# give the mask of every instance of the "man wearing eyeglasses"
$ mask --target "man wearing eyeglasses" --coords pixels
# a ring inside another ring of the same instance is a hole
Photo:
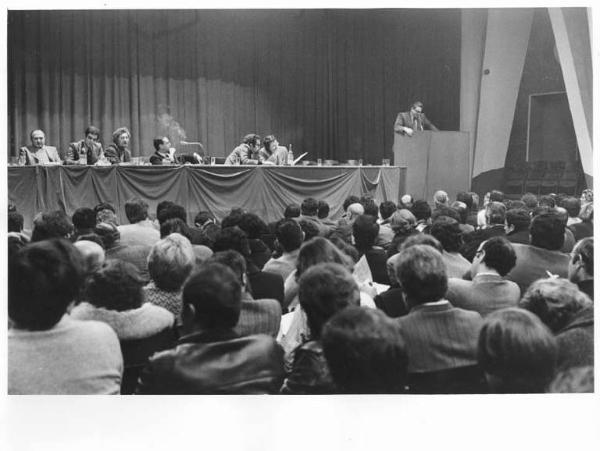
[[[99,141],[100,131],[97,127],[90,125],[85,130],[85,138],[79,141],[70,143],[66,153],[65,165],[92,165],[96,164],[103,151],[102,147]]]
[[[417,101],[411,105],[409,112],[400,112],[397,117],[394,126],[394,130],[395,132],[403,135],[412,136],[415,131],[429,130],[434,131],[438,131],[438,128],[427,118],[423,112],[423,102]]]

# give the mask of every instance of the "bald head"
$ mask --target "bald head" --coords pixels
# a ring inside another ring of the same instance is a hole
[[[105,253],[103,248],[98,244],[92,241],[81,240],[74,243],[74,245],[79,251],[83,257],[84,263],[84,270],[85,274],[90,274],[96,271],[101,267],[105,260]]]
[[[360,215],[364,215],[364,208],[362,204],[358,203],[352,203],[348,208],[348,214],[350,219],[353,219]]]

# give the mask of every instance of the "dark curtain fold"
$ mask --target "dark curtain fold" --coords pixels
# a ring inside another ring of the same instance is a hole
[[[112,130],[125,125],[131,130],[133,156],[152,154],[152,137],[167,134],[176,145],[182,140],[203,142],[209,154],[225,157],[246,133],[275,134],[283,145],[292,143],[297,154],[308,150],[310,159],[329,158],[340,160],[361,158],[367,163],[380,163],[382,158],[390,158],[393,139],[392,127],[396,114],[417,98],[425,102],[427,114],[440,129],[457,130],[459,120],[460,18],[459,10],[298,10],[40,11],[8,11],[8,76],[9,155],[16,155],[18,147],[29,143],[29,131],[35,128],[45,129],[48,143],[64,151],[70,142],[81,138],[88,123],[101,127],[104,145],[110,143]]]

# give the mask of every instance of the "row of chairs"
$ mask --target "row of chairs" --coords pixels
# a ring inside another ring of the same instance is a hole
[[[571,195],[575,195],[579,192],[583,174],[581,166],[579,162],[567,161],[532,161],[505,168],[505,193],[511,195],[518,195],[530,192],[539,195],[554,193],[565,193]]]

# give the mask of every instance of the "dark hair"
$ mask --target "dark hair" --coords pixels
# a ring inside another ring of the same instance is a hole
[[[462,234],[458,221],[452,218],[445,216],[440,216],[433,223],[429,233],[439,241],[446,252],[458,252],[463,243]]]
[[[413,305],[437,301],[443,298],[447,290],[447,278],[445,265],[439,252],[430,246],[424,245],[415,245],[402,250],[399,257],[396,276],[407,296],[407,300]]]
[[[415,108],[413,107],[418,107],[423,108],[423,103],[420,101],[416,101],[411,104],[410,109]]]
[[[239,226],[242,216],[246,213],[240,208],[233,208],[227,216],[222,219],[221,226],[223,228],[227,228],[235,226]]]
[[[506,213],[506,221],[508,225],[514,225],[515,231],[526,230],[529,228],[531,222],[531,218],[528,211],[524,208],[519,208],[515,209],[509,209]]]
[[[493,190],[490,192],[489,201],[492,202],[498,202],[502,203],[504,200],[504,193],[501,191],[497,190]]]
[[[566,209],[569,217],[578,217],[581,207],[581,203],[580,199],[573,197],[566,197],[561,201],[561,206]]]
[[[531,245],[550,250],[557,250],[561,249],[564,243],[565,225],[559,216],[553,212],[545,212],[534,217],[530,226],[530,239]]]
[[[301,307],[306,314],[311,339],[320,339],[322,328],[326,321],[338,311],[350,305],[358,305],[360,297],[358,286],[349,271],[341,265],[336,263],[320,263],[306,270],[298,280],[299,289],[298,296]]]
[[[112,204],[105,202],[101,202],[94,207],[94,210],[96,214],[103,210],[109,210],[116,214],[116,210],[114,206]]]
[[[319,219],[324,219],[328,217],[330,212],[330,208],[328,203],[322,200],[318,200],[318,210],[317,215]]]
[[[451,204],[449,214],[445,215],[452,217],[458,221],[462,224],[466,224],[468,218],[469,210],[464,202],[456,201]],[[457,216],[454,216],[451,212],[455,212]]]
[[[322,237],[315,237],[301,246],[297,261],[296,276],[299,277],[309,268],[320,263],[326,263],[328,262],[341,264],[351,271],[353,267],[353,263],[350,257],[345,254],[329,241]]]
[[[343,205],[343,210],[346,211],[347,211],[348,207],[353,204],[356,203],[360,203],[360,199],[358,196],[352,195],[351,195],[344,200]]]
[[[270,144],[275,141],[276,141],[276,139],[274,135],[268,135],[263,138],[262,144],[266,151],[270,154],[271,152],[270,148]]]
[[[302,215],[312,216],[316,216],[318,212],[318,202],[316,199],[312,198],[308,198],[304,199],[301,204],[301,211]]]
[[[120,233],[118,229],[114,224],[102,222],[98,223],[94,229],[94,233],[99,236],[102,242],[102,246],[106,251],[114,246],[116,242],[120,240]]]
[[[216,237],[213,247],[213,252],[218,252],[228,250],[235,250],[246,258],[249,258],[251,251],[246,233],[237,226],[227,227],[220,230]]]
[[[130,223],[134,224],[148,218],[148,204],[144,201],[139,198],[132,198],[125,202],[125,210],[126,216]]]
[[[355,243],[355,246],[359,252],[364,253],[373,247],[379,232],[379,224],[377,224],[375,217],[365,214],[357,217],[352,225],[352,229]]]
[[[303,241],[303,236],[301,227],[295,220],[289,219],[284,219],[277,222],[275,234],[278,241],[284,252],[291,252],[297,249],[299,249]]]
[[[360,197],[360,202],[363,206],[364,210],[364,214],[367,215],[374,216],[372,217],[377,218],[379,214],[379,208],[373,198],[367,195]]]
[[[84,131],[86,138],[88,134],[90,134],[95,135],[99,140],[100,136],[100,130],[96,127],[92,125],[89,125]]]
[[[339,392],[349,394],[387,394],[404,392],[407,376],[408,357],[405,344],[397,323],[380,310],[350,306],[337,313],[325,324],[322,334],[323,350],[332,376]]]
[[[241,283],[235,273],[228,267],[219,263],[205,263],[185,283],[182,296],[184,308],[189,304],[193,305],[195,312],[195,322],[205,329],[233,328],[238,322],[241,309]]]
[[[448,206],[444,205],[438,205],[432,212],[431,217],[432,221],[436,221],[439,218],[444,216],[455,220],[458,222],[461,222],[461,217],[457,210]]]
[[[258,140],[259,143],[261,139],[259,135],[255,134],[248,134],[244,136],[242,140],[242,143],[250,145],[254,145]]]
[[[164,137],[158,137],[153,139],[153,145],[156,151],[158,151],[160,147],[160,145],[164,144],[164,138],[166,137],[162,136]]]
[[[526,211],[526,206],[524,202],[520,200],[507,200],[503,203],[505,203],[507,210],[514,209],[525,209]]]
[[[525,193],[521,198],[521,201],[525,204],[526,208],[530,210],[530,211],[534,209],[538,206],[538,200],[536,195],[532,193],[528,192],[529,193]]]
[[[264,234],[268,233],[268,229],[267,225],[260,217],[253,213],[244,213],[240,219],[238,226],[246,233],[249,239],[260,239]]]
[[[489,239],[483,243],[481,248],[485,253],[483,260],[485,265],[496,270],[500,276],[505,276],[516,265],[516,254],[512,245],[508,240],[501,236],[497,236]]]
[[[304,233],[304,241],[308,241],[313,238],[319,236],[320,231],[318,226],[314,222],[304,219],[300,219],[298,223]]]
[[[380,214],[382,219],[385,220],[389,218],[397,209],[397,207],[395,203],[391,201],[385,201],[380,204],[379,208],[379,212]]]
[[[144,300],[144,296],[142,288],[144,281],[135,265],[118,259],[110,259],[105,262],[100,269],[90,275],[87,280],[85,288],[86,297],[93,305],[111,310],[124,311],[139,308]]]
[[[543,195],[539,197],[538,206],[543,207],[554,208],[556,205],[555,198],[549,195]]]
[[[203,226],[206,222],[210,220],[214,222],[217,222],[213,214],[207,211],[201,211],[195,216],[194,220],[194,224],[199,224],[197,225]]]
[[[179,218],[171,218],[161,223],[160,228],[160,235],[161,239],[166,237],[173,233],[178,233],[182,235],[191,240],[191,234],[189,226],[185,222]]]
[[[425,245],[429,246],[433,248],[439,252],[443,252],[443,247],[441,243],[437,239],[431,235],[423,233],[418,233],[409,236],[405,239],[400,248],[400,252],[412,246],[419,245]]]
[[[243,283],[243,276],[246,272],[247,268],[245,259],[240,253],[234,250],[227,250],[214,253],[207,261],[209,263],[217,263],[222,264],[230,268],[238,277],[241,285]]]
[[[24,218],[20,213],[14,211],[8,213],[8,232],[20,232],[23,230]]]
[[[431,208],[428,203],[424,200],[416,200],[413,204],[412,208],[410,210],[418,221],[421,220],[428,220],[431,216]]]
[[[114,144],[118,145],[118,142],[121,135],[126,134],[131,138],[131,134],[129,130],[125,127],[120,127],[115,130],[112,134],[112,140]]]
[[[471,210],[473,205],[473,198],[471,194],[467,192],[458,192],[456,196],[456,200],[462,202],[466,205],[468,210]]]
[[[287,205],[284,211],[284,218],[290,218],[299,217],[300,215],[300,206],[296,204],[289,204],[291,205]]]
[[[34,225],[31,237],[31,242],[35,242],[47,239],[56,238],[66,238],[73,232],[73,226],[66,213],[60,210],[49,212],[36,215],[33,221]]]
[[[593,276],[594,274],[594,241],[593,237],[586,237],[577,242],[574,247],[572,251],[572,257],[573,259],[577,258],[581,259],[585,271],[588,275]]]
[[[80,253],[69,241],[62,239],[49,239],[40,242],[29,244],[16,253],[9,261],[8,276],[8,308],[9,318],[15,323],[18,328],[30,330],[46,330],[52,328],[61,318],[65,313],[68,306],[78,295],[83,281],[83,261]]]
[[[157,219],[161,225],[165,222],[170,219],[177,218],[181,219],[183,222],[187,224],[187,213],[184,207],[169,201],[168,201],[159,209],[157,206]]]
[[[562,278],[549,278],[545,279],[540,279],[532,283],[524,294],[519,303],[519,307],[526,309],[537,315],[542,321],[554,333],[558,332],[570,323],[576,314],[583,309],[592,305],[591,300],[582,292],[578,288],[574,283]]]
[[[486,373],[494,376],[498,379],[499,385],[493,388],[497,391],[508,393],[523,393],[544,392],[547,385],[553,378],[557,361],[557,341],[536,316],[524,310],[517,308],[508,308],[494,312],[487,316],[481,329],[478,341],[478,363]]]
[[[486,218],[489,224],[504,224],[506,216],[506,207],[503,203],[495,201],[490,201],[486,208]]]
[[[96,225],[96,212],[90,208],[83,207],[75,210],[72,216],[72,222],[75,229],[93,229]]]

